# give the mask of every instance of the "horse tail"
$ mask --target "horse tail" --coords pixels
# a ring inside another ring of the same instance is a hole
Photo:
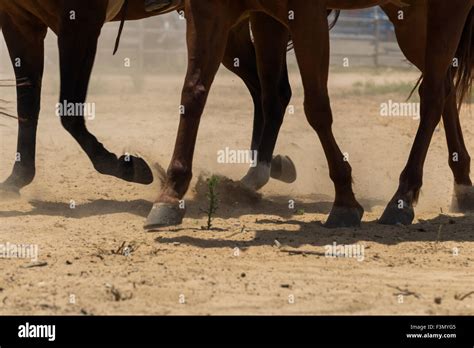
[[[335,15],[333,20],[329,23],[329,30],[332,30],[335,26],[336,25],[341,13],[341,11],[339,10],[328,10],[328,17],[333,11]],[[294,46],[293,41],[290,39],[288,43],[287,50],[288,52],[292,50],[293,50]]]
[[[457,96],[457,103],[459,110],[469,94],[471,96],[474,61],[474,8],[471,9],[467,19],[456,54],[459,64],[458,68],[454,70],[455,91]]]

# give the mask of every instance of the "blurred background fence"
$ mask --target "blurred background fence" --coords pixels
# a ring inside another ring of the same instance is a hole
[[[113,45],[118,31],[118,23],[107,24],[103,30],[100,42],[96,64],[96,70],[101,73],[126,74],[131,76],[138,85],[144,74],[170,72],[182,72],[186,65],[185,22],[176,12],[166,15],[160,16],[140,21],[126,23],[119,51],[116,56],[112,56]],[[343,11],[337,25],[331,33],[332,37],[331,60],[333,66],[342,66],[345,58],[349,59],[351,66],[386,67],[404,67],[408,65],[397,45],[393,27],[383,12],[378,7],[369,10],[359,11]],[[46,70],[57,74],[57,66],[58,58],[56,37],[51,32],[46,39]],[[2,41],[0,48],[0,74],[12,73],[5,45]],[[294,52],[289,52],[289,63],[294,64]]]

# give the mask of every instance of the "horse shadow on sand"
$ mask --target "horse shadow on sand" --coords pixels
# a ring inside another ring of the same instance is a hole
[[[202,237],[202,229],[194,235],[181,236],[178,232],[185,229],[175,228],[162,229],[157,232],[160,236],[155,240],[160,243],[182,243],[205,249],[212,248],[239,248],[244,249],[255,246],[274,245],[276,240],[283,245],[293,248],[298,248],[305,245],[322,246],[334,243],[343,244],[355,244],[361,242],[375,242],[388,245],[394,245],[406,242],[433,242],[450,241],[457,242],[474,241],[474,215],[452,216],[441,214],[432,219],[419,222],[410,226],[386,226],[378,224],[377,221],[363,222],[360,228],[350,228],[328,229],[324,227],[321,221],[302,222],[298,217],[306,213],[329,214],[332,206],[332,197],[320,195],[312,195],[292,197],[283,195],[265,196],[245,189],[238,183],[226,178],[221,178],[218,191],[219,209],[215,218],[224,219],[237,219],[246,215],[262,215],[261,219],[257,218],[250,228],[244,230],[254,232],[254,237],[250,240],[242,241],[236,240],[230,230],[213,231],[210,238]],[[56,202],[33,200],[28,203],[33,207],[28,211],[0,211],[0,218],[28,216],[54,216],[78,219],[96,216],[123,213],[131,214],[145,219],[154,203],[142,199],[125,201],[99,199],[79,204],[73,210],[68,202]],[[202,220],[206,215],[205,211],[208,198],[208,186],[205,178],[200,177],[197,183],[190,193],[191,199],[186,200],[186,218]],[[372,199],[365,199],[360,202],[369,213],[375,206],[383,206],[385,202]],[[295,206],[290,205],[294,199]]]

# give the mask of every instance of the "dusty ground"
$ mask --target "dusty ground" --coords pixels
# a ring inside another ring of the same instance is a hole
[[[336,135],[343,150],[349,153],[354,172],[356,194],[367,211],[361,228],[328,230],[321,226],[330,210],[333,192],[321,146],[306,122],[302,110],[302,92],[295,74],[294,115],[287,115],[276,152],[291,155],[299,170],[299,180],[291,186],[272,181],[262,191],[262,198],[256,202],[241,194],[230,195],[225,184],[220,185],[222,202],[212,231],[200,230],[206,221],[201,209],[207,207],[203,191],[194,189],[187,195],[188,215],[181,227],[146,234],[141,227],[159,188],[159,182],[147,187],[131,184],[97,174],[79,148],[61,127],[54,113],[57,79],[47,80],[38,136],[37,173],[34,183],[24,190],[19,200],[0,199],[0,243],[38,244],[40,265],[27,269],[31,261],[22,259],[0,259],[0,314],[474,314],[474,295],[462,297],[474,290],[474,216],[449,215],[453,178],[448,167],[444,130],[436,132],[425,170],[425,183],[417,213],[416,223],[409,227],[382,227],[375,222],[395,190],[418,123],[410,118],[384,118],[379,115],[379,104],[388,100],[403,101],[406,95],[400,92],[352,94],[354,83],[369,81],[380,84],[416,81],[417,75],[412,72],[388,71],[375,75],[370,70],[353,73],[335,72],[331,78]],[[130,79],[97,77],[93,81],[89,101],[97,103],[97,118],[89,123],[89,128],[114,152],[139,152],[151,163],[168,164],[177,126],[177,108],[182,77],[178,75],[150,78],[142,95],[133,92]],[[246,149],[249,143],[252,105],[242,83],[227,73],[221,73],[215,84],[201,128],[195,160],[195,175],[204,172],[223,175],[237,181],[246,171],[246,165],[217,165],[216,152],[222,148]],[[16,123],[2,118],[0,129],[0,181],[10,173],[16,141]],[[324,257],[325,245],[335,243],[365,246],[364,260]],[[468,146],[474,149],[473,119],[465,109],[463,119]],[[5,90],[3,98],[13,100],[13,91]],[[121,247],[130,247],[131,255],[123,255]],[[288,209],[288,200],[296,200],[295,209]],[[76,201],[76,209],[70,209],[70,200]]]

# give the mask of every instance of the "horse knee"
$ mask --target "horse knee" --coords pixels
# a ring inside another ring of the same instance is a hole
[[[183,107],[185,107],[185,110],[183,110],[183,114],[186,115],[188,114],[195,115],[201,112],[204,108],[207,98],[209,92],[205,85],[198,79],[191,79],[190,81],[186,82],[182,93]]]

